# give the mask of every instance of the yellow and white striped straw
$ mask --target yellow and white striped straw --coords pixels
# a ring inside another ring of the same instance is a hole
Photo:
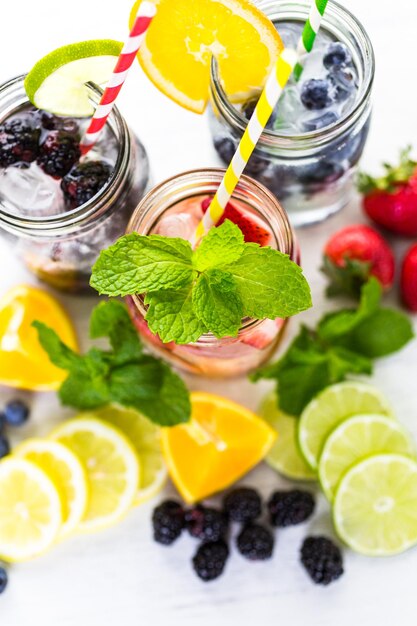
[[[254,111],[230,164],[227,169],[223,179],[210,205],[195,232],[191,244],[196,245],[212,226],[216,225],[222,216],[255,147],[290,77],[297,62],[297,54],[295,50],[286,47],[279,56],[262,92]]]

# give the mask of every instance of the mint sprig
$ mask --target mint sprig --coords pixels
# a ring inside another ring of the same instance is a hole
[[[211,229],[194,252],[188,241],[156,235],[145,236],[134,233],[124,236],[109,248],[103,251],[93,268],[91,284],[99,293],[114,296],[144,294],[148,309],[146,317],[150,330],[164,341],[185,344],[196,341],[203,333],[210,331],[218,338],[237,335],[244,317],[259,319],[293,316],[311,306],[311,295],[309,286],[300,267],[286,255],[278,251],[252,243],[245,243],[241,230],[227,219],[221,226]]]
[[[280,408],[287,413],[297,416],[317,393],[329,385],[345,380],[351,374],[371,374],[373,370],[373,360],[398,351],[414,337],[412,325],[408,317],[399,311],[379,306],[383,289],[378,280],[373,277],[362,287],[360,303],[356,309],[343,309],[323,316],[314,330],[303,325],[298,335],[280,360],[257,371],[252,377],[253,382],[263,378],[275,380],[277,384]]]
[[[58,391],[62,404],[82,410],[97,408],[114,402],[138,410],[150,420],[162,426],[172,426],[189,420],[191,412],[189,394],[181,378],[171,370],[167,364],[153,357],[143,353],[141,342],[124,305],[120,302],[113,300],[99,304],[93,311],[90,321],[90,338],[108,337],[111,347],[109,351],[93,348],[83,355],[77,354],[62,342],[55,331],[39,321],[32,323],[38,332],[40,342],[53,364],[69,373]]]

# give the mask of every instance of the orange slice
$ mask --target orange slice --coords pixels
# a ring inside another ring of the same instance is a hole
[[[162,429],[162,447],[171,477],[185,501],[193,502],[206,497],[231,485],[262,460],[272,447],[276,437],[275,431],[263,420],[255,414],[242,406],[223,397],[203,392],[195,392],[191,394],[192,410],[192,417],[189,423]]]
[[[272,22],[248,0],[152,0],[157,6],[157,14],[150,27],[138,56],[143,69],[152,82],[167,96],[182,106],[197,113],[203,113],[209,99],[210,67],[212,57],[216,57],[223,86],[231,98],[236,101],[244,99],[263,86],[274,62],[283,48],[283,44]],[[132,10],[130,23],[132,24],[141,0],[137,0]]]
[[[38,320],[43,322],[55,330],[63,342],[73,349],[77,349],[77,341],[72,324],[66,313],[57,300],[43,290],[31,286],[21,285],[10,290],[0,298],[0,383],[12,387],[40,391],[57,389],[66,377],[66,372],[52,365],[48,356],[39,343],[36,330],[32,326],[32,321]]]

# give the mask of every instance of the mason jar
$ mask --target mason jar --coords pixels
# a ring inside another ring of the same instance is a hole
[[[58,189],[60,183],[45,175],[51,181],[44,182],[36,177],[37,166],[32,170],[23,166],[0,169],[0,228],[13,253],[17,254],[38,278],[61,290],[77,293],[90,291],[89,284],[91,269],[101,250],[107,247],[125,232],[130,216],[145,192],[149,177],[149,163],[145,148],[129,128],[118,110],[114,108],[106,124],[105,133],[99,139],[90,154],[100,157],[111,153],[114,157],[113,169],[107,182],[90,200],[75,208],[52,210],[49,204],[48,189],[51,185],[51,197],[55,198],[54,184]],[[37,114],[27,97],[24,87],[24,76],[20,76],[0,86],[0,124],[22,114]],[[46,184],[45,188],[31,206],[31,190],[38,184]],[[93,103],[98,104],[102,91],[89,84],[90,97]],[[84,119],[75,122],[86,125],[89,121]],[[38,201],[45,196],[44,206]]]
[[[373,49],[369,37],[360,22],[346,9],[335,2],[330,2],[327,7],[320,30],[323,37],[344,43],[350,51],[357,74],[357,93],[353,104],[333,123],[317,130],[295,134],[289,134],[269,128],[264,131],[248,164],[245,173],[255,178],[270,189],[279,199],[288,213],[293,225],[300,226],[320,221],[344,207],[350,200],[356,166],[362,154],[369,130],[371,110],[371,93],[375,68]],[[215,148],[223,161],[228,164],[231,159],[248,122],[240,107],[230,102],[222,87],[216,61],[213,59],[211,70],[211,108],[209,112],[209,122]],[[309,13],[310,1],[259,0],[255,3],[273,22],[279,30],[302,27]]]
[[[222,378],[243,375],[256,368],[269,359],[280,343],[287,319],[267,320],[244,319],[237,337],[216,338],[210,333],[202,335],[198,341],[185,345],[178,345],[174,343],[164,343],[150,331],[145,320],[146,310],[142,294],[127,297],[128,307],[133,321],[141,337],[151,350],[174,365],[193,374]],[[143,235],[160,234],[167,236],[177,236],[190,240],[197,224],[203,215],[202,202],[215,194],[224,175],[224,169],[212,168],[191,171],[172,177],[151,190],[143,199],[132,216],[127,232],[136,232]],[[287,215],[274,195],[265,187],[247,176],[243,176],[238,184],[232,199],[234,206],[269,233],[268,245],[288,255],[292,260],[299,262],[298,250]]]

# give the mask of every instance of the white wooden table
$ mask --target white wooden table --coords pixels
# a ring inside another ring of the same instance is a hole
[[[141,624],[160,626],[260,625],[264,622],[302,626],[351,626],[356,623],[365,626],[415,626],[417,617],[417,550],[390,559],[370,559],[345,551],[346,575],[337,583],[325,589],[314,586],[298,563],[298,550],[305,533],[320,531],[332,532],[328,506],[320,496],[318,512],[309,525],[279,532],[273,560],[262,564],[249,564],[234,552],[221,579],[205,586],[191,573],[190,560],[196,544],[185,536],[169,550],[152,543],[150,529],[151,503],[136,510],[119,526],[94,536],[79,536],[68,540],[41,559],[10,568],[10,585],[0,600],[0,623],[5,626],[136,626]],[[375,107],[373,125],[363,164],[371,169],[382,159],[396,158],[399,147],[417,140],[417,107],[415,35],[417,5],[409,0],[397,0],[395,6],[387,0],[346,0],[344,4],[362,19],[374,43],[378,67],[374,95]],[[108,37],[124,39],[130,0],[98,1],[73,0],[67,3],[50,0],[4,2],[0,43],[0,82],[27,70],[35,60],[59,45],[89,38]],[[158,93],[136,67],[121,97],[120,108],[149,151],[154,182],[189,168],[219,164],[210,141],[206,119],[184,111]],[[417,435],[417,402],[416,387],[417,347],[415,341],[399,354],[378,363],[373,381],[387,394],[402,421]],[[324,281],[318,270],[321,249],[328,236],[343,224],[363,220],[356,201],[346,211],[322,224],[298,232],[306,274],[313,288],[314,308],[303,316],[303,321],[315,321],[328,305],[323,296]],[[32,405],[32,421],[20,432],[23,437],[47,432],[51,424],[72,412],[62,410],[54,394],[40,394],[28,398]],[[252,385],[244,380],[225,383],[192,380],[189,385],[223,393],[254,408],[269,384]],[[95,298],[59,297],[75,321],[82,343],[87,346],[87,322]],[[35,280],[0,248],[0,294],[12,285]],[[245,483],[256,485],[266,495],[285,482],[264,465],[245,478]],[[0,391],[0,404],[15,395],[3,387]],[[396,250],[403,251],[406,243],[395,241]],[[293,333],[299,322],[292,323]]]

